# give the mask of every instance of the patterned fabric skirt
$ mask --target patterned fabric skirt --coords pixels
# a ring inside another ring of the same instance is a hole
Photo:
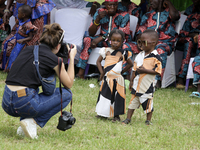
[[[103,80],[101,85],[99,94],[96,106],[96,111],[98,116],[99,115],[105,117],[113,117],[117,115],[121,115],[125,114],[126,107],[125,102],[125,85],[123,76],[121,75],[122,65],[122,61],[116,63],[113,63],[113,57],[115,60],[115,62],[117,61],[115,56],[111,56],[109,57],[105,58],[109,60],[105,60],[105,64],[104,68],[106,73]]]

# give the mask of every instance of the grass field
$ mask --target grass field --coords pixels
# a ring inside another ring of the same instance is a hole
[[[23,138],[17,135],[16,132],[19,125],[19,118],[15,118],[8,115],[0,107],[0,118],[1,122],[0,127],[0,150],[25,150],[23,149],[31,150],[62,150],[64,149],[83,150],[140,150],[145,149],[152,150],[156,149],[161,150],[200,150],[200,105],[191,105],[190,103],[195,102],[200,103],[200,99],[196,98],[190,98],[189,96],[196,88],[189,89],[186,93],[182,90],[178,90],[173,87],[164,89],[158,89],[154,95],[154,111],[152,119],[153,125],[147,127],[144,123],[147,116],[143,112],[142,108],[136,110],[129,125],[123,125],[119,122],[113,123],[108,119],[96,119],[95,106],[99,90],[99,86],[96,79],[86,80],[75,80],[72,90],[73,94],[73,115],[77,120],[74,126],[65,132],[57,130],[58,117],[60,116],[60,112],[51,118],[44,128],[38,128],[38,134],[39,138],[36,140],[31,140],[27,138]],[[4,89],[6,74],[1,72],[0,73],[0,99],[2,99]],[[126,98],[126,109],[128,106],[131,95],[129,91],[127,91]],[[88,84],[94,84],[95,88],[90,88]],[[121,116],[122,120],[126,118],[126,114]],[[65,110],[69,111],[69,105]]]

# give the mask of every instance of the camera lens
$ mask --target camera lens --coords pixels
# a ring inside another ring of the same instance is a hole
[[[74,125],[76,121],[77,120],[73,117],[70,117],[69,122],[70,125]]]

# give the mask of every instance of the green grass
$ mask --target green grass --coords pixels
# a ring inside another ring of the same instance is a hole
[[[55,150],[70,149],[81,150],[79,149],[88,150],[129,150],[152,149],[181,150],[200,150],[200,119],[199,115],[200,111],[200,105],[188,105],[192,102],[200,102],[200,99],[196,98],[189,98],[189,94],[196,89],[189,89],[186,93],[182,90],[178,90],[174,88],[158,89],[154,95],[154,111],[152,119],[153,125],[148,127],[144,124],[146,116],[143,112],[142,108],[136,110],[129,125],[123,125],[120,123],[113,123],[109,120],[95,118],[95,106],[99,90],[99,86],[96,79],[86,80],[77,80],[77,78],[72,89],[73,95],[73,115],[77,120],[74,126],[65,132],[57,130],[58,117],[60,116],[60,112],[51,118],[44,128],[38,128],[38,134],[39,138],[36,140],[31,140],[27,138],[23,138],[16,135],[16,131],[19,126],[19,118],[15,118],[8,115],[0,107],[0,118],[1,122],[0,127],[0,150],[22,149]],[[0,99],[2,99],[4,89],[6,74],[1,72],[0,75]],[[128,107],[129,101],[131,96],[129,91],[127,91],[126,107]],[[96,88],[90,88],[88,84],[94,83]],[[122,120],[126,118],[126,114],[121,116]],[[69,111],[69,105],[65,110]]]

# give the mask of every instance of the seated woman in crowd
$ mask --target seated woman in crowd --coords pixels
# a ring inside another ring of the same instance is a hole
[[[87,63],[90,54],[93,48],[100,47],[106,47],[110,46],[110,44],[107,39],[111,30],[115,29],[119,29],[123,31],[124,32],[126,36],[126,40],[124,44],[122,49],[125,50],[131,51],[133,53],[139,53],[139,50],[132,47],[133,43],[131,42],[132,38],[131,34],[130,33],[130,17],[128,13],[126,12],[121,12],[123,13],[118,12],[117,8],[118,6],[118,0],[105,0],[105,8],[100,8],[95,14],[93,18],[93,20],[89,28],[89,37],[85,37],[83,41],[83,45],[79,60],[77,66],[79,69],[79,73],[75,76],[82,78],[84,78],[84,73]],[[100,35],[95,36],[96,33],[99,28],[101,28]]]
[[[183,50],[183,55],[181,67],[178,76],[178,80],[176,88],[183,89],[186,87],[184,86],[186,75],[187,75],[188,67],[191,56],[197,56],[199,55],[199,51],[197,43],[194,42],[194,37],[198,35],[200,32],[200,0],[193,0],[194,6],[196,6],[194,10],[193,8],[192,14],[188,15],[186,20],[181,31],[180,32],[178,41],[176,45],[176,49],[181,50]]]
[[[173,5],[170,0],[151,0],[150,3],[152,10],[143,15],[137,34],[137,39],[140,39],[140,36],[143,31],[147,29],[153,29],[158,32],[159,38],[158,42],[155,48],[158,52],[162,59],[162,71],[161,75],[156,77],[158,81],[157,83],[157,87],[161,87],[161,82],[165,68],[167,59],[167,55],[170,55],[173,50],[174,46],[174,44],[178,36],[178,35],[175,30],[175,21],[179,20],[180,16],[179,12],[178,11]],[[137,44],[135,41],[135,45]]]

